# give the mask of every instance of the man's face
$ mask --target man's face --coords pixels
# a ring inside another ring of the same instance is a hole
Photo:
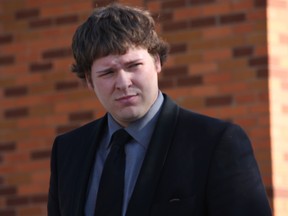
[[[91,70],[91,83],[87,77],[88,87],[93,90],[104,107],[113,117],[118,123],[125,127],[129,125],[132,122],[144,116],[155,101],[158,95],[158,74],[161,70],[161,66],[159,57],[155,58],[148,53],[147,49],[139,48],[130,48],[125,55],[110,55],[95,60],[92,65]]]

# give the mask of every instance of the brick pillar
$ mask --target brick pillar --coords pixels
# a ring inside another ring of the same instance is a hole
[[[269,57],[269,82],[270,116],[271,126],[270,131],[271,135],[272,157],[273,167],[272,165],[273,181],[273,191],[274,209],[275,215],[287,215],[288,211],[288,23],[287,25],[288,17],[288,0],[276,1],[269,0],[268,4],[267,13],[268,39]]]

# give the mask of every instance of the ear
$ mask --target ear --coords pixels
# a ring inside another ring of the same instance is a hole
[[[90,74],[85,73],[85,77],[86,83],[88,87],[88,89],[94,91],[94,86],[92,81],[91,76]]]
[[[162,68],[160,59],[159,55],[156,55],[154,59],[155,63],[155,66],[157,73],[160,73]]]

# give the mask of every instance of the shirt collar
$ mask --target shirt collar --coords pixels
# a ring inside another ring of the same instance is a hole
[[[154,129],[161,106],[164,100],[163,94],[159,91],[158,97],[146,114],[141,118],[132,123],[126,128],[125,129],[134,139],[134,140],[145,148],[147,148]],[[108,141],[106,145],[107,149],[109,146],[110,140],[114,132],[121,128],[122,128],[113,118],[108,112]]]

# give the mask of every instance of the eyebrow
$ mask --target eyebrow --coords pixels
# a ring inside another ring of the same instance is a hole
[[[96,73],[105,73],[110,71],[114,69],[110,67],[102,70],[96,71],[94,72]]]
[[[138,58],[134,60],[130,60],[124,63],[124,65],[125,67],[132,64],[136,63],[142,60],[142,58]],[[102,70],[94,71],[97,73],[104,73],[108,72],[115,69],[114,68],[112,65],[112,67],[108,67]]]

